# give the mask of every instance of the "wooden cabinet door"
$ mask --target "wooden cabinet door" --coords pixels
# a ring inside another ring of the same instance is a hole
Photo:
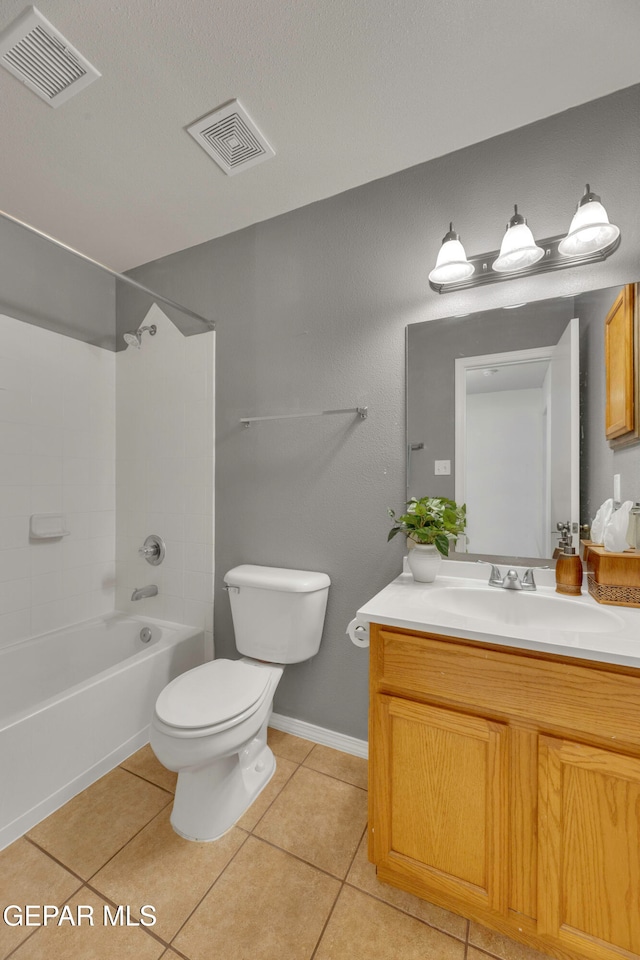
[[[557,945],[586,957],[620,959],[640,954],[640,760],[582,744],[541,736],[539,748],[539,842],[538,929],[541,934],[555,938]]]
[[[507,834],[508,814],[507,726],[488,720],[384,695],[374,697],[372,772],[373,852],[380,878],[428,898],[453,897],[466,904],[506,913],[508,874]]]
[[[624,287],[612,306],[605,320],[606,417],[605,427],[607,439],[612,440],[634,433],[636,424],[634,367],[634,285],[630,284]]]

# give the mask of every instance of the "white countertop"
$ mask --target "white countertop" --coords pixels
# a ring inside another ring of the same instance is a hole
[[[586,579],[581,597],[562,597],[555,592],[554,570],[536,570],[537,592],[526,593],[487,586],[489,567],[467,562],[445,561],[435,582],[430,584],[416,582],[410,574],[403,573],[357,611],[357,620],[363,623],[376,623],[443,635],[601,662],[615,663],[640,669],[640,609],[598,604],[586,591]],[[440,609],[438,603],[445,590],[458,591],[466,588],[482,599],[481,591],[509,593],[508,604],[517,604],[522,596],[530,609],[535,610],[532,601],[537,596],[557,599],[563,606],[563,619],[569,623],[568,629],[557,630],[552,627],[536,625],[534,616],[525,624],[502,623],[495,619],[473,617]],[[588,629],[571,629],[569,607],[564,610],[564,604],[572,605],[583,624],[587,621]],[[593,628],[600,611],[609,613],[603,631]],[[524,568],[515,567],[521,575]]]

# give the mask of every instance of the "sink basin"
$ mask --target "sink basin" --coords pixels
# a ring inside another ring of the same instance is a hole
[[[434,608],[446,613],[509,625],[522,626],[570,632],[609,633],[621,629],[623,622],[616,614],[571,598],[559,598],[526,592],[486,587],[482,588],[436,588],[428,593],[428,601]]]

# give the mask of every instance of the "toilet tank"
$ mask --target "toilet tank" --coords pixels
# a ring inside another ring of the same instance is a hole
[[[256,659],[277,663],[292,663],[306,660],[314,656],[319,648],[323,628],[330,578],[324,573],[245,564],[231,569],[223,578],[228,587],[237,649],[241,654]]]

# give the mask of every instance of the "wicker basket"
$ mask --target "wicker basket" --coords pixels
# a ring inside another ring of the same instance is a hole
[[[587,577],[588,586],[588,590],[591,596],[598,602],[604,604],[619,605],[635,607],[640,607],[640,586],[627,586],[604,584],[598,583],[593,575],[590,572]]]

